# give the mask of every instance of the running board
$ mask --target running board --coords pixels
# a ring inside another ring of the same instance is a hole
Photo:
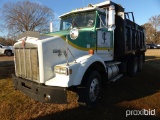
[[[118,75],[113,78],[108,81],[110,82],[114,82],[123,76],[123,74],[120,74]]]

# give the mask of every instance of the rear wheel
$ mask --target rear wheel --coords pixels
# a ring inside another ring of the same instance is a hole
[[[135,76],[138,70],[138,59],[136,55],[134,55],[129,59],[128,66],[128,70],[127,71],[129,76]]]
[[[138,71],[141,71],[143,67],[143,58],[144,60],[142,53],[139,57],[138,62]]]

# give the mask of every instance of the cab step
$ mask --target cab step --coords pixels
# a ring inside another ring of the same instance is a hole
[[[119,74],[113,78],[108,81],[110,82],[114,82],[123,76],[123,74]]]

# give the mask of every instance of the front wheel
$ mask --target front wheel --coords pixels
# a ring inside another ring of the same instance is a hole
[[[6,51],[6,55],[8,56],[12,56],[12,52],[10,51]]]
[[[86,104],[88,108],[91,108],[95,106],[99,97],[101,90],[101,77],[98,71],[94,70],[95,71],[90,71],[92,72],[88,75],[90,76],[87,76],[86,81],[87,79],[86,89],[85,94],[86,92]]]

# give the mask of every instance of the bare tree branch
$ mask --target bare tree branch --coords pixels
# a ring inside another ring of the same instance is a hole
[[[154,15],[156,16],[152,16],[149,20],[150,25],[151,24],[154,29],[153,34],[153,39],[154,43],[156,43],[160,42],[158,34],[158,32],[160,25],[160,15]]]
[[[47,29],[45,28],[51,19],[52,21],[54,17],[53,11],[49,8],[45,6],[41,5],[37,3],[35,3],[28,1],[19,1],[15,3],[8,3],[3,6],[2,12],[3,14],[5,27],[6,27],[8,31],[12,33],[28,31],[37,31]]]
[[[149,22],[143,25],[145,27],[146,31],[146,39],[147,43],[157,43],[155,44],[160,43],[160,15],[154,15],[156,16],[152,16],[149,20]]]

